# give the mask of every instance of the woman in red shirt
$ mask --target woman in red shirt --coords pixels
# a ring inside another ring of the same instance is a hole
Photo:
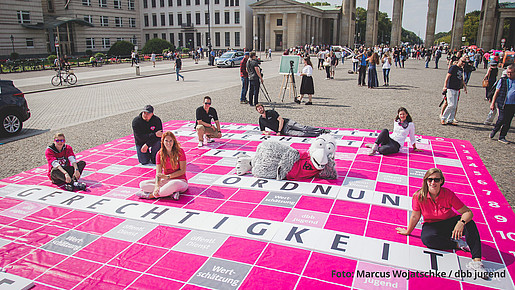
[[[137,197],[149,199],[171,196],[173,199],[178,200],[181,193],[188,189],[188,185],[186,175],[186,156],[184,151],[180,146],[172,132],[168,131],[163,134],[161,140],[161,147],[156,156],[156,178],[152,180],[141,181],[140,186],[141,192],[136,193]]]
[[[441,250],[458,249],[471,252],[473,261],[468,264],[467,268],[481,272],[481,277],[486,278],[484,274],[486,271],[481,261],[481,245],[479,233],[473,219],[473,213],[452,191],[442,186],[445,180],[442,171],[437,168],[432,168],[427,171],[424,177],[422,188],[415,193],[412,200],[412,209],[413,209],[407,229],[400,227],[396,228],[397,233],[404,235],[410,235],[416,226],[421,216],[425,217],[421,234],[421,240],[427,247]],[[453,208],[457,211],[460,215],[456,214]],[[465,236],[466,241],[461,238]]]

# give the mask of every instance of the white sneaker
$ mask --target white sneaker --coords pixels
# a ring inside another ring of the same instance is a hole
[[[172,198],[175,200],[179,200],[180,194],[180,192],[176,192],[172,194]]]
[[[488,276],[488,272],[481,261],[476,261],[472,260],[474,261],[469,262],[466,267],[470,270],[475,271],[477,272],[477,276],[480,277],[485,280],[490,280],[490,277]]]
[[[376,151],[374,149],[370,149],[370,151],[368,153],[369,157],[370,156],[376,155],[375,154]]]
[[[214,141],[214,140],[208,137],[206,137],[206,142],[209,143],[213,143]]]
[[[202,147],[203,146],[203,142],[199,141],[198,146],[198,147]]]

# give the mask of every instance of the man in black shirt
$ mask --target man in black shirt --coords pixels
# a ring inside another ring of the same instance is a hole
[[[206,142],[210,143],[215,141],[210,138],[222,138],[221,129],[216,110],[211,106],[211,98],[207,95],[204,99],[204,104],[196,109],[196,129],[198,136],[199,142],[198,147],[202,147],[204,140],[204,135],[206,135]],[[211,125],[211,119],[215,120],[215,125]]]
[[[138,160],[142,165],[151,163],[155,164],[156,155],[162,146],[160,142],[163,131],[162,123],[161,119],[153,114],[154,109],[151,105],[147,105],[142,112],[137,117],[133,119],[132,124],[133,131],[137,152]]]
[[[259,92],[260,82],[263,83],[263,79],[261,74],[261,70],[259,66],[259,62],[256,56],[256,52],[254,51],[249,53],[250,58],[247,63],[247,67],[248,77],[250,82],[249,97],[249,105],[252,106],[256,105],[258,102],[258,98]]]
[[[326,133],[330,133],[330,130],[307,126],[298,123],[292,120],[286,118],[282,118],[275,110],[265,110],[264,106],[258,103],[256,106],[256,111],[261,115],[259,119],[259,123],[260,129],[264,135],[270,135],[271,131],[266,131],[266,127],[277,133],[275,134],[277,135],[295,136],[302,137],[316,137],[322,134]]]
[[[455,115],[459,96],[462,87],[467,94],[467,88],[463,76],[463,67],[467,57],[461,57],[458,61],[458,65],[452,65],[449,70],[444,83],[443,92],[446,92],[447,106],[441,117],[441,124],[444,125],[449,124],[456,125],[455,119]]]

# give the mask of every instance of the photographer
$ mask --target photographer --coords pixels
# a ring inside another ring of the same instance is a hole
[[[262,84],[264,82],[262,77],[261,70],[259,66],[259,61],[256,56],[256,52],[252,51],[250,54],[250,59],[247,63],[247,67],[248,77],[250,82],[249,99],[249,106],[253,106],[258,103],[258,97],[260,85],[260,80]]]

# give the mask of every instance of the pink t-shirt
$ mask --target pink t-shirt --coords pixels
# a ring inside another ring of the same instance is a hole
[[[296,162],[294,164],[291,170],[287,173],[286,179],[291,180],[300,180],[315,177],[321,170],[316,169],[310,159],[310,156],[308,152],[300,153],[300,159]]]
[[[186,156],[184,151],[181,147],[179,154],[179,161],[176,167],[172,167],[171,160],[170,162],[170,157],[167,157],[165,161],[165,165],[161,168],[163,168],[163,173],[167,175],[179,170],[180,166],[179,162],[181,161],[186,161]],[[161,164],[161,150],[159,150],[156,156],[156,164]],[[184,173],[183,175],[173,178],[176,179],[182,179],[187,180],[186,176]]]
[[[54,145],[52,145],[48,146],[45,152],[45,156],[47,160],[48,164],[48,170],[47,174],[50,179],[52,169],[57,166],[54,162],[56,160],[59,166],[60,164],[62,167],[71,165],[69,158],[71,156],[75,156],[75,155],[71,146],[65,144],[60,152],[56,149]]]
[[[454,192],[446,188],[442,187],[439,194],[436,198],[434,203],[429,194],[429,192],[425,202],[420,203],[418,199],[419,191],[414,195],[412,201],[412,207],[413,211],[420,211],[424,219],[424,222],[435,222],[445,220],[453,217],[457,215],[453,210],[453,208],[457,211],[463,207],[464,203],[456,196]]]

